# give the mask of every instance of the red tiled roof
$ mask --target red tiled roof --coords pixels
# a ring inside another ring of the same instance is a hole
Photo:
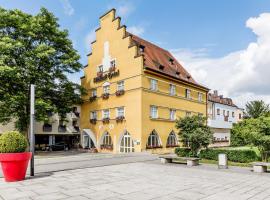
[[[208,93],[208,100],[213,102],[222,104],[230,106],[237,107],[233,102],[231,98],[224,98],[223,95],[218,95],[216,91],[216,94],[215,92],[213,93]]]
[[[144,49],[143,52],[138,52],[141,53],[144,57],[144,66],[148,69],[161,73],[186,82],[208,89],[206,87],[202,86],[195,81],[192,77],[177,60],[173,56],[170,52],[151,43],[139,37],[132,34],[128,33],[131,37],[133,42],[140,48],[140,47]]]

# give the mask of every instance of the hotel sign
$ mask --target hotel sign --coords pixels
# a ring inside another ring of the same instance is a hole
[[[96,77],[95,77],[93,81],[94,81],[94,83],[100,82],[108,79],[112,79],[114,77],[119,76],[120,73],[118,69],[117,71],[110,72],[106,74]]]

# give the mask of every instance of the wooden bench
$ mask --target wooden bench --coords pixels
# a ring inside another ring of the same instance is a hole
[[[178,159],[186,161],[188,167],[189,166],[195,166],[199,165],[199,162],[200,158],[188,157],[178,157],[177,155],[174,154],[170,155],[163,155],[158,157],[161,159],[161,163],[165,164],[168,163],[172,163],[173,160]]]
[[[267,170],[267,166],[270,166],[270,163],[264,162],[254,162],[252,163],[253,167],[253,172],[260,173],[266,172]]]

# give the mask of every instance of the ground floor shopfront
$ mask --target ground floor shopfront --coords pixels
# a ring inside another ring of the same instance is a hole
[[[80,134],[40,134],[36,134],[35,137],[35,146],[36,150],[42,150],[40,151],[49,150],[51,146],[56,145],[65,145],[65,150],[76,148],[79,148],[80,146]]]
[[[211,128],[211,129],[213,133],[213,143],[209,146],[214,147],[223,147],[230,146],[231,130],[232,129],[218,128]]]

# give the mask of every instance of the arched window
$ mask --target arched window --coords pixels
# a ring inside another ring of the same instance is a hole
[[[167,139],[167,142],[166,147],[174,147],[178,146],[177,138],[174,132],[172,131],[169,135]]]
[[[120,151],[121,153],[125,153],[134,152],[134,143],[129,133],[127,132],[126,131],[122,138],[120,144]]]
[[[101,149],[105,149],[112,150],[113,148],[112,138],[111,137],[109,133],[107,132],[106,132],[103,137],[102,143],[101,145]]]
[[[150,135],[149,135],[147,144],[146,148],[160,148],[162,147],[160,141],[159,137],[155,130],[153,130]]]

